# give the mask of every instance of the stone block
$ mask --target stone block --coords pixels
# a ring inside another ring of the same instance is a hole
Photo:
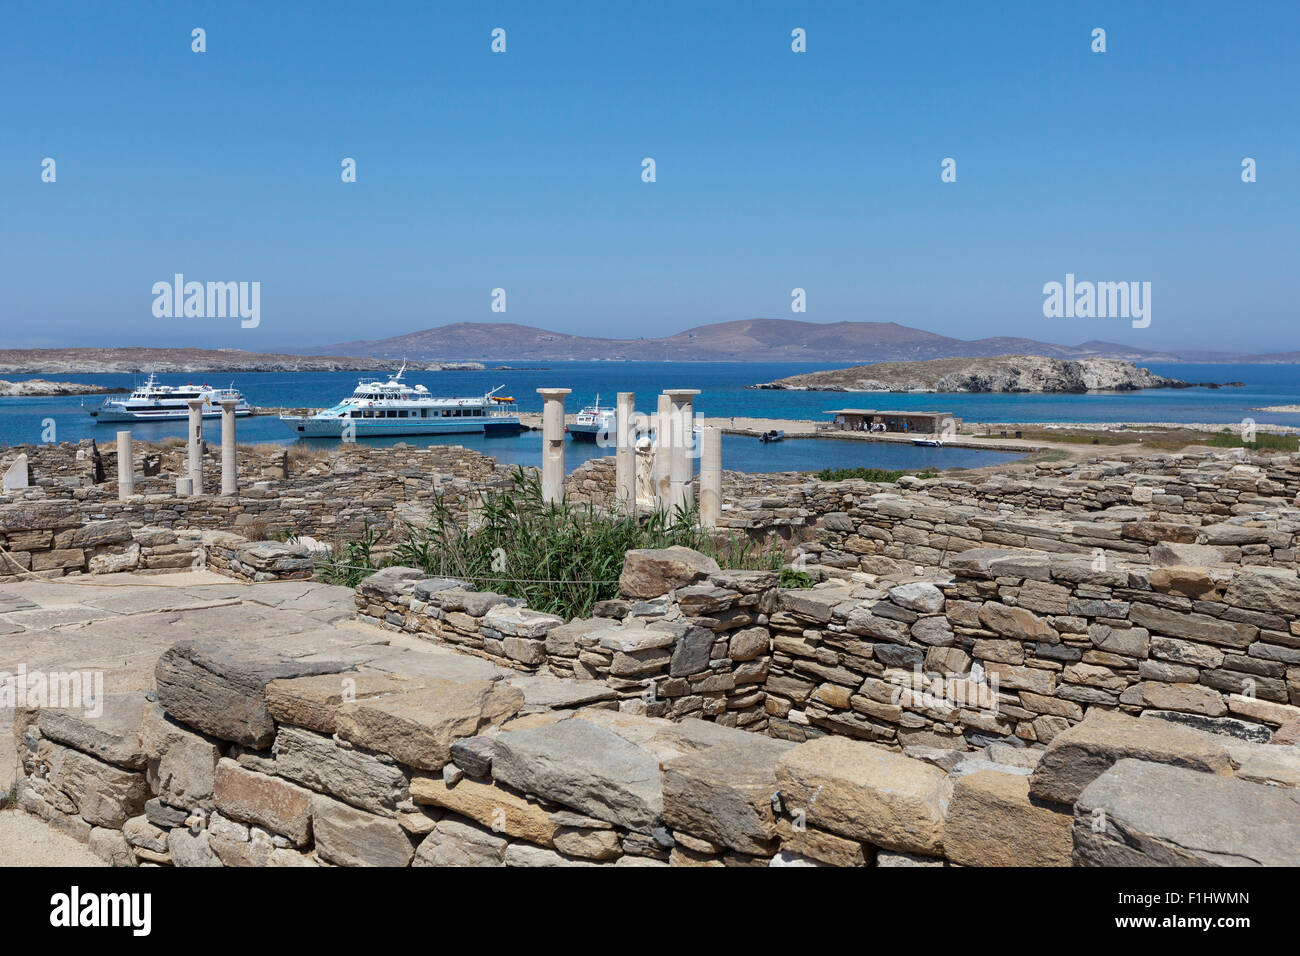
[[[340,737],[357,745],[388,754],[401,763],[423,770],[440,770],[450,759],[450,745],[458,739],[475,736],[488,728],[498,726],[519,711],[525,701],[523,691],[499,681],[458,682],[430,680],[422,689],[345,704],[338,709],[336,717],[337,732]]]
[[[944,832],[944,856],[952,862],[972,866],[1069,866],[1071,862],[1073,817],[1058,807],[1035,801],[1030,795],[1028,778],[1020,774],[983,770],[959,776],[954,785]]]
[[[755,735],[752,742],[717,746],[663,762],[663,820],[668,826],[743,853],[770,856],[775,849],[776,827],[773,803],[778,787],[775,770],[778,760],[793,744]]]
[[[274,739],[275,727],[265,699],[265,687],[274,680],[346,671],[351,667],[341,662],[296,660],[279,649],[233,638],[202,638],[179,642],[164,652],[158,661],[155,674],[159,703],[177,720],[203,733],[258,749],[266,748]],[[293,646],[294,638],[284,639],[285,651]]]
[[[1253,866],[1294,867],[1300,864],[1300,790],[1271,787],[1181,767],[1123,758],[1087,785],[1074,808],[1074,863],[1086,866]]]
[[[848,838],[893,850],[939,855],[943,844],[943,818],[949,786],[944,772],[920,760],[914,760],[870,744],[829,736],[803,743],[780,756],[776,772],[786,810],[792,813],[803,812],[808,823]]]
[[[1071,805],[1087,785],[1117,761],[1126,757],[1187,768],[1212,774],[1231,775],[1232,763],[1227,748],[1202,733],[1165,721],[1145,720],[1094,708],[1088,712],[1085,720],[1053,739],[1030,779],[1030,790],[1036,798]]]
[[[410,838],[395,819],[368,813],[319,794],[311,796],[311,829],[315,836],[315,847],[322,859],[340,866],[367,866],[404,867],[411,863],[414,851]]]
[[[216,770],[214,798],[216,809],[233,819],[257,825],[287,838],[299,847],[307,844],[310,838],[311,814],[310,810],[311,792],[286,780],[245,769],[229,759],[221,759]]]

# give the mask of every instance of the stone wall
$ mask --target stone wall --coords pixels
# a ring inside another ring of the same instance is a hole
[[[1300,455],[1241,455],[1209,453],[1038,465],[1032,475],[947,475],[931,478],[904,476],[895,486],[861,481],[822,482],[797,473],[727,476],[722,526],[761,536],[775,532],[801,544],[808,561],[834,568],[875,572],[897,570],[900,565],[942,566],[952,552],[987,546],[1025,547],[1068,553],[1096,553],[1154,563],[1218,563],[1295,565],[1300,509],[1294,505],[1300,486]]]
[[[184,530],[178,532],[162,526],[135,526],[120,518],[85,522],[76,511],[54,502],[19,506],[0,506],[0,580],[17,577],[53,578],[71,574],[131,571],[163,573],[202,565],[200,532]]]
[[[777,575],[761,571],[722,571],[710,558],[681,547],[658,551],[629,552],[622,580],[622,598],[597,604],[592,618],[569,621],[522,607],[522,600],[473,589],[468,582],[441,578],[428,579],[412,569],[388,568],[368,578],[357,588],[357,615],[367,622],[450,645],[509,667],[552,675],[609,689],[609,696],[642,713],[673,718],[703,717],[723,725],[762,730],[766,724],[763,687],[770,659],[768,623]]]
[[[236,866],[688,866],[1199,865],[1300,863],[1300,815],[1295,814],[1300,752],[1293,741],[1255,742],[1184,727],[1159,718],[1097,713],[1036,751],[995,744],[973,754],[913,747],[904,753],[833,735],[798,744],[692,719],[673,721],[620,711],[612,702],[582,706],[537,677],[512,677],[464,654],[424,652],[301,634],[271,644],[216,638],[182,641],[166,651],[156,667],[157,702],[140,693],[109,695],[96,718],[74,710],[18,708],[14,717],[20,757],[17,803],[117,865]]]
[[[18,509],[44,505],[56,506],[81,523],[121,519],[133,527],[156,526],[190,530],[225,530],[262,540],[272,534],[295,534],[336,541],[358,538],[368,530],[384,533],[400,531],[406,523],[423,524],[439,496],[456,514],[466,513],[485,489],[508,483],[511,470],[484,455],[460,446],[439,445],[417,448],[400,444],[381,448],[345,444],[323,451],[255,446],[239,448],[240,490],[238,496],[217,496],[220,475],[219,448],[212,446],[205,458],[205,495],[176,497],[175,478],[184,472],[185,447],[172,445],[137,445],[135,495],[125,502],[117,499],[115,446],[100,449],[106,480],[94,484],[87,442],[80,445],[23,446],[38,480],[33,487],[0,497],[0,515]],[[158,456],[161,471],[147,475],[143,459]]]
[[[521,607],[519,600],[471,590],[465,582],[426,578],[414,570],[390,568],[366,580],[357,591],[358,614],[373,624],[456,646],[510,667],[598,683],[644,713],[669,717],[697,716],[801,742],[829,732],[898,747],[913,745],[965,750],[995,743],[1046,744],[1094,708],[1140,714],[1153,711],[1260,734],[1300,717],[1300,582],[1294,570],[1260,567],[1155,567],[1017,549],[972,549],[954,556],[946,572],[859,583],[836,579],[813,589],[779,588],[773,573],[722,571],[708,558],[685,549],[628,552],[619,600],[602,602],[591,619],[568,621]]]
[[[41,502],[0,508],[0,580],[62,577],[127,572],[144,574],[206,569],[245,581],[311,579],[321,546],[307,538],[301,542],[253,541],[230,532],[172,528],[160,525],[134,526],[122,517],[81,523],[80,515],[56,502]]]
[[[1263,567],[1153,567],[1017,549],[971,549],[952,556],[947,579],[868,588],[779,591],[772,620],[772,669],[764,685],[770,733],[798,740],[826,731],[895,744],[966,748],[1002,740],[1017,745],[1047,743],[1095,709],[1161,715],[1266,738],[1271,729],[1300,717],[1300,584],[1295,570]]]

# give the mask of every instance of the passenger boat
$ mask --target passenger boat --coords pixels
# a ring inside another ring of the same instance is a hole
[[[151,374],[146,382],[136,388],[126,397],[107,398],[97,407],[82,406],[91,417],[100,422],[118,422],[164,420],[187,420],[189,415],[189,401],[202,398],[202,417],[215,417],[221,414],[221,401],[237,401],[235,412],[236,416],[248,416],[252,410],[241,393],[234,388],[218,389],[205,384],[197,385],[170,386],[157,383],[155,375]]]
[[[613,436],[616,432],[617,411],[615,407],[601,407],[598,394],[595,404],[581,409],[577,415],[573,424],[566,427],[568,434],[576,441],[597,441],[600,435]]]
[[[280,420],[300,437],[352,438],[356,437],[515,433],[523,429],[512,397],[497,395],[503,385],[480,396],[466,397],[436,397],[425,386],[406,383],[402,379],[406,369],[404,364],[387,382],[361,380],[352,395],[333,406],[309,416],[280,415]]]

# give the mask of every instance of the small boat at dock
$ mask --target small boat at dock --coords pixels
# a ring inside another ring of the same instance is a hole
[[[926,438],[920,437],[912,439],[913,445],[925,447],[943,447],[943,440],[935,436]]]
[[[346,437],[405,436],[449,434],[515,434],[523,429],[512,398],[497,395],[504,385],[479,396],[467,397],[436,397],[424,386],[402,382],[405,364],[386,382],[361,380],[351,396],[331,407],[311,415],[281,415],[279,419],[301,437]]]
[[[780,430],[771,430],[763,433],[759,436],[759,440],[764,443],[778,442],[784,440],[786,436],[784,431]]]
[[[234,388],[220,389],[205,384],[173,386],[159,384],[151,373],[147,381],[136,388],[126,398],[109,398],[97,407],[82,406],[84,410],[98,422],[111,423],[160,420],[164,421],[187,420],[189,415],[189,401],[201,400],[201,416],[207,418],[221,416],[221,401],[236,401],[235,414],[240,417],[248,416],[252,410],[242,394]]]
[[[601,407],[598,394],[594,405],[581,408],[573,424],[566,426],[566,431],[574,441],[597,441],[602,433],[606,436],[614,436],[616,429],[617,412],[616,407]]]

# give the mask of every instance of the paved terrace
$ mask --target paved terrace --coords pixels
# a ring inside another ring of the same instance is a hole
[[[142,577],[128,574],[105,575],[78,585],[65,581],[6,581],[0,588],[0,673],[15,675],[20,671],[102,671],[105,693],[153,689],[156,660],[169,645],[188,638],[234,634],[251,640],[336,630],[355,643],[405,640],[354,621],[353,590],[309,581],[242,584],[220,575],[204,571]],[[13,780],[16,763],[12,708],[0,708],[3,731],[0,735],[0,784],[7,792]],[[417,643],[418,648],[446,655],[450,652]]]
[[[103,672],[105,694],[154,690],[156,661],[167,648],[180,641],[209,637],[234,637],[248,641],[251,656],[264,647],[303,647],[352,660],[376,671],[391,670],[390,663],[400,658],[402,672],[411,673],[413,665],[405,650],[421,653],[416,670],[425,676],[459,680],[490,680],[503,676],[526,695],[525,712],[580,705],[615,696],[598,681],[582,685],[552,677],[517,672],[413,636],[379,628],[356,619],[354,590],[305,580],[244,584],[208,571],[143,576],[128,574],[103,575],[78,585],[69,580],[10,580],[0,586],[0,674],[40,671]],[[0,784],[6,791],[13,782],[16,762],[12,707],[1,707]]]

